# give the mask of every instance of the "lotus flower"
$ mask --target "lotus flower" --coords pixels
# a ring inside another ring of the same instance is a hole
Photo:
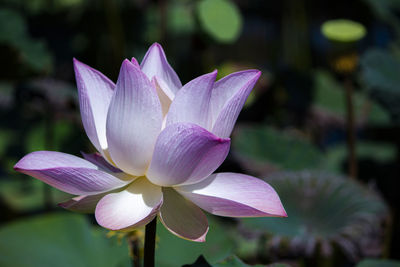
[[[287,216],[277,194],[272,187],[260,179],[237,173],[213,173],[225,159],[230,147],[230,135],[241,108],[260,75],[258,70],[250,70],[233,73],[216,82],[216,71],[199,77],[182,86],[178,76],[169,64],[161,46],[156,43],[151,46],[140,65],[135,59],[123,61],[116,85],[100,72],[74,59],[74,65],[79,95],[80,109],[84,128],[89,138],[99,153],[83,155],[84,159],[60,152],[40,151],[28,154],[15,165],[15,170],[32,176],[60,190],[78,196],[59,205],[73,211],[94,212],[97,222],[103,227],[113,230],[129,230],[146,224],[158,215],[165,227],[174,234],[185,239],[203,242],[208,230],[207,219],[202,209],[216,215],[235,217]]]

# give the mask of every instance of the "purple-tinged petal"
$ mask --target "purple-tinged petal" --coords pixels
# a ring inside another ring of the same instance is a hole
[[[137,58],[132,57],[131,62],[132,64],[139,68],[140,68],[140,66],[137,60],[135,59]]]
[[[204,242],[209,228],[208,225],[207,218],[201,209],[183,197],[171,188],[163,188],[163,204],[161,207],[159,216],[162,223],[168,230],[179,237],[189,240],[199,242]]]
[[[197,184],[178,187],[174,188],[182,195],[193,202],[201,208],[213,214],[222,216],[233,217],[262,217],[266,216],[275,217],[285,217],[287,216],[278,195],[272,187],[260,179],[246,175],[234,173],[217,173],[210,176],[206,179]]]
[[[162,186],[171,186],[175,185],[196,183],[207,177],[218,168],[225,159],[229,151],[230,143],[230,139],[222,139],[216,136],[204,129],[194,124],[188,123],[178,123],[168,126],[162,131],[157,140],[152,160],[146,175],[152,183]]]
[[[88,161],[94,164],[100,168],[101,169],[107,172],[118,173],[122,172],[121,170],[115,167],[109,163],[98,153],[86,154],[88,153],[81,152],[84,158]]]
[[[64,202],[58,204],[58,206],[71,211],[85,213],[94,213],[97,204],[100,200],[102,198],[109,193],[104,193],[95,195],[87,196],[78,196]]]
[[[92,143],[97,149],[100,152],[104,155],[103,150],[107,150],[108,146],[106,136],[106,123],[107,113],[112,96],[115,84],[100,72],[86,65],[75,59],[73,61],[78,90],[80,109],[83,125],[87,135]]]
[[[213,72],[203,75],[187,83],[177,92],[168,112],[166,125],[182,122],[187,122],[194,123],[208,130],[211,130],[212,121],[210,109],[211,94],[217,74],[217,70]]]
[[[156,139],[161,130],[162,120],[162,114],[161,105],[157,95],[156,90],[143,72],[126,59],[122,65],[114,95],[111,101],[107,119],[107,138],[109,145],[109,152],[114,163],[122,170],[127,173],[140,176],[145,172],[151,159]]]
[[[213,123],[212,132],[218,136],[224,138],[229,137],[233,129],[234,125],[243,106],[252,89],[259,78],[261,74],[261,72],[257,70],[249,70],[245,71],[237,72],[227,76],[216,82],[212,92],[211,103],[212,119]]]
[[[160,187],[150,183],[146,178],[142,177],[137,179],[124,190],[118,193],[111,193],[102,198],[97,205],[95,212],[97,222],[102,226],[108,229],[115,230],[119,230],[138,227],[146,224],[152,220],[156,216],[163,201],[163,195]]]
[[[34,177],[62,191],[76,195],[93,195],[119,188],[127,184],[129,181],[122,180],[110,174],[100,170],[97,166],[85,160],[75,156],[63,153],[50,151],[37,151],[29,154],[22,158],[14,167],[15,170]]]
[[[162,79],[175,94],[182,86],[182,85],[176,73],[170,65],[167,60],[164,52],[162,47],[158,43],[154,43],[148,50],[143,59],[141,63],[141,67],[142,71],[143,71],[151,81],[153,77],[157,77]]]
[[[156,76],[152,78],[152,83],[156,90],[161,103],[163,116],[165,116],[167,113],[174,97],[174,93],[172,92],[168,86],[162,79],[156,77]]]

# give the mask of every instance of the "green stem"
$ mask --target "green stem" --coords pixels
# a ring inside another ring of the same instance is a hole
[[[347,123],[347,141],[349,160],[348,158],[349,172],[349,176],[354,179],[357,179],[357,170],[356,147],[356,142],[355,123],[354,114],[353,91],[353,87],[351,79],[347,76],[344,83],[346,92],[347,120],[346,125]]]
[[[150,223],[146,225],[145,232],[144,254],[144,266],[147,267],[154,267],[155,265],[155,243],[156,235],[157,217],[155,217]]]

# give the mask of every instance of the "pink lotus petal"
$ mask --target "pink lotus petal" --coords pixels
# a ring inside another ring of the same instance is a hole
[[[131,62],[132,64],[139,68],[140,68],[140,66],[136,58],[132,57]]]
[[[200,76],[186,84],[177,92],[168,112],[167,117],[167,126],[175,123],[186,122],[194,123],[210,131],[212,123],[210,108],[211,92],[217,75],[217,71],[214,72]]]
[[[278,195],[272,187],[260,179],[246,175],[234,173],[219,173],[211,175],[206,179],[197,184],[178,187],[175,188],[178,192],[193,202],[201,208],[213,214],[222,216],[233,217],[263,217],[267,216],[278,217],[285,217],[287,216]]]
[[[160,187],[150,183],[146,178],[142,177],[137,179],[124,190],[118,193],[111,193],[102,198],[97,205],[95,212],[96,219],[99,224],[104,227],[113,230],[119,230],[138,227],[146,224],[152,220],[156,216],[163,201],[163,195]]]
[[[87,196],[81,196],[75,197],[67,201],[57,204],[61,207],[68,210],[76,212],[85,213],[94,213],[97,204],[100,200],[102,198],[109,193],[104,193],[95,195]]]
[[[209,229],[207,219],[205,215],[200,208],[184,198],[173,189],[171,188],[163,188],[163,197],[164,199],[163,204],[160,210],[160,219],[164,226],[171,232],[179,237],[198,242],[204,242],[207,233]]]
[[[175,94],[182,86],[178,76],[168,62],[162,47],[158,43],[154,43],[148,50],[141,63],[141,69],[147,76],[150,80],[154,77],[161,78],[168,86]]]
[[[72,155],[58,152],[48,151],[37,151],[29,154],[22,158],[14,167],[15,170],[34,177],[62,191],[76,195],[93,195],[112,190],[126,185],[129,181],[123,181],[108,173],[98,170],[97,166],[85,160]]]
[[[261,72],[257,70],[248,70],[231,74],[216,82],[213,91],[212,91],[211,106],[213,122],[212,132],[218,136],[224,138],[229,137],[240,112],[247,98],[261,74]]]
[[[196,183],[207,177],[220,166],[225,159],[229,151],[230,139],[222,139],[216,136],[204,129],[194,124],[188,123],[178,123],[168,126],[162,131],[157,140],[152,160],[146,175],[151,182],[163,186],[170,186],[182,184]]]
[[[122,65],[115,92],[110,105],[107,121],[107,138],[109,145],[109,152],[114,163],[125,172],[137,176],[143,175],[151,159],[156,139],[161,130],[162,120],[162,116],[161,105],[157,95],[156,90],[152,85],[144,73],[126,59]]]
[[[109,163],[98,153],[86,154],[88,153],[81,152],[84,158],[88,161],[94,164],[100,168],[101,169],[105,171],[114,173],[118,173],[122,172],[121,170],[115,167]]]
[[[108,146],[106,136],[106,121],[107,113],[112,96],[115,84],[100,72],[74,59],[74,67],[79,97],[80,109],[83,125],[87,135],[92,143],[97,149],[97,150],[103,154],[103,150],[106,150]]]

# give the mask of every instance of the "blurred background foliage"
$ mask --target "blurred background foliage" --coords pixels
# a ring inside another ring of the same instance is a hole
[[[156,266],[302,266],[400,266],[400,228],[398,182],[400,174],[400,0],[319,1],[315,0],[252,1],[228,0],[0,0],[0,266],[129,266],[129,245],[121,233],[108,233],[97,226],[92,216],[67,213],[56,205],[70,197],[31,178],[14,172],[12,167],[24,154],[38,150],[55,150],[77,155],[94,150],[84,132],[80,120],[72,63],[73,56],[101,71],[115,82],[122,59],[134,57],[141,60],[149,45],[154,42],[162,43],[170,62],[184,83],[203,73],[218,69],[220,78],[232,72],[250,68],[261,69],[263,74],[245,105],[233,134],[231,152],[219,171],[240,171],[265,179],[277,190],[288,213],[289,218],[229,219],[209,216],[210,230],[205,244],[191,243],[169,234],[162,226],[158,227]],[[350,87],[354,112],[356,180],[348,178],[349,150],[346,140],[348,129],[347,93]],[[334,19],[349,19],[358,24],[341,20],[324,29],[323,24]],[[136,234],[140,241],[143,234],[140,228]]]

